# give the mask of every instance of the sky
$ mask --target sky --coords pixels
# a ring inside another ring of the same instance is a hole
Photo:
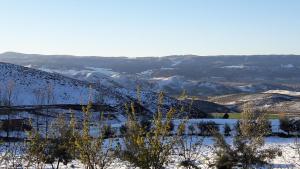
[[[228,55],[233,54],[237,55],[252,54],[300,54],[300,0],[146,0],[36,0],[0,0],[0,53],[8,51],[44,54],[61,54],[107,56],[127,56],[131,57],[148,56],[158,56],[191,54],[200,55]]]

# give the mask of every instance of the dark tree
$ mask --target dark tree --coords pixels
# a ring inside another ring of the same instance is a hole
[[[229,118],[229,114],[227,113],[226,112],[223,116],[223,119],[228,119]]]
[[[224,135],[226,136],[230,136],[231,135],[231,131],[232,131],[229,125],[229,124],[226,123],[224,126]]]

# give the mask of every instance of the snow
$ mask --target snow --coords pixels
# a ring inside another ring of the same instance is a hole
[[[172,62],[171,66],[174,67],[182,63],[184,59],[179,59],[181,60],[177,59],[172,59],[171,58]]]
[[[197,86],[201,87],[205,87],[210,88],[216,90],[217,90],[218,86],[214,83],[208,82],[202,82]]]
[[[83,104],[87,103],[90,93],[96,93],[95,89],[90,89],[88,84],[81,81],[61,76],[61,75],[40,71],[11,64],[0,63],[0,87],[2,91],[2,98],[8,90],[6,86],[10,83],[14,84],[13,85],[13,105],[33,105],[38,104],[37,102],[36,94],[37,90],[44,91],[44,93],[49,85],[53,90],[53,94],[54,98],[52,104],[58,103],[63,104]]]
[[[124,103],[130,103],[137,100],[136,88],[128,89],[123,87],[116,82],[109,79],[101,78],[97,84],[93,84],[93,88],[90,88],[90,83],[86,81],[76,80],[56,73],[60,71],[56,71],[44,69],[44,71],[28,68],[11,64],[1,63],[0,66],[0,85],[3,86],[7,84],[11,79],[15,84],[13,105],[34,105],[38,104],[35,94],[37,90],[45,91],[45,88],[50,85],[52,86],[54,95],[54,102],[50,104],[86,104],[89,99],[95,100],[95,96],[100,96],[99,100],[103,101],[104,104],[109,105],[115,108],[117,112],[124,112]],[[73,70],[69,70],[63,73],[66,74],[76,74],[81,73],[86,76],[93,78],[93,73],[96,72],[111,76],[112,79],[119,79],[118,74],[108,69],[89,67],[90,70],[83,70],[79,71]],[[141,97],[142,95],[143,106],[151,113],[156,112],[158,95],[154,92],[150,92],[142,91]],[[180,103],[175,98],[165,97],[166,102],[165,107],[167,109]],[[170,82],[172,82],[174,78],[170,78]],[[164,83],[168,81],[161,80]],[[50,72],[56,72],[54,73],[48,73]],[[97,79],[99,79],[97,75]]]
[[[294,169],[299,168],[299,155],[296,150],[293,138],[287,138],[269,137],[265,139],[266,143],[265,148],[279,148],[282,152],[282,156],[277,157],[273,160],[269,161],[270,165],[263,167],[255,167],[258,169],[280,169],[285,168]],[[208,163],[213,161],[214,154],[213,153],[213,142],[212,138],[208,137],[202,138],[204,137],[196,136],[192,137],[193,141],[203,139],[203,146],[199,147],[192,153],[194,158],[196,158],[191,160],[196,160],[196,164],[201,168],[209,168]],[[182,156],[178,156],[177,151],[172,154],[170,158],[170,163],[166,167],[166,169],[175,169],[173,168],[181,169],[185,169],[179,166],[179,162],[183,160]],[[112,163],[107,169],[120,169],[135,168],[133,167],[128,167],[128,163],[115,158]],[[74,160],[65,167],[62,163],[59,167],[63,169],[72,168],[84,168],[84,166],[79,160]],[[232,142],[232,138],[228,137],[227,136],[226,140],[228,143]],[[49,165],[45,165],[45,169],[51,169],[51,165],[47,164]],[[7,168],[7,164],[3,163],[1,165],[2,168]],[[27,162],[23,160],[22,164],[26,164]],[[30,167],[32,169],[35,167]]]
[[[161,70],[174,70],[176,68],[172,68],[165,67],[161,68]]]
[[[227,102],[223,105],[234,105],[238,103],[235,101],[230,101],[232,102]]]
[[[196,129],[198,127],[196,127],[199,122],[206,122],[210,121],[214,122],[218,125],[220,130],[222,130],[225,124],[227,124],[232,128],[234,128],[238,120],[239,119],[216,119],[212,118],[212,119],[207,118],[205,119],[189,119],[187,123],[187,125],[194,125]],[[274,132],[283,132],[279,129],[279,125],[280,123],[278,119],[272,119],[270,120],[269,120],[271,124],[273,133]],[[173,120],[174,125],[177,126],[181,123],[182,119],[177,119]]]
[[[137,100],[136,90],[126,89],[121,86],[117,86],[116,84],[109,85],[103,84],[102,80],[94,88],[90,88],[89,82],[72,79],[55,73],[51,73],[15,65],[12,64],[0,63],[0,80],[1,98],[5,93],[5,87],[11,80],[14,84],[13,101],[13,105],[36,105],[42,103],[38,103],[36,96],[37,91],[46,91],[47,86],[51,86],[53,89],[54,100],[49,104],[86,104],[91,99],[93,100],[95,96],[99,95],[104,104],[116,107],[118,113],[123,111],[125,103],[129,103]],[[151,111],[156,111],[157,101],[158,96],[157,93],[141,91],[142,100],[144,103],[145,108]],[[177,100],[166,97],[166,108],[169,108],[175,104],[179,103]],[[69,73],[77,73],[70,70]]]
[[[0,79],[2,92],[5,91],[5,85],[12,79],[15,83],[15,88],[13,104],[18,105],[33,105],[37,104],[34,94],[36,89],[42,89],[50,83],[53,87],[55,99],[55,103],[71,104],[87,102],[88,96],[91,94],[97,94],[98,91],[94,89],[90,89],[88,84],[82,81],[76,80],[59,75],[31,69],[28,64],[28,68],[9,64],[0,63]],[[299,162],[299,157],[294,148],[294,138],[266,137],[266,147],[277,147],[281,148],[283,152],[283,156],[277,158],[270,163],[274,164],[272,168],[300,168],[299,166],[295,166],[295,162]],[[137,99],[137,95],[136,91],[123,88],[116,88],[112,86],[101,90],[105,95],[104,102],[110,105],[117,105],[118,103],[131,101]],[[144,106],[153,112],[156,111],[157,98],[157,94],[152,92],[141,91],[141,98]],[[222,131],[223,125],[228,124],[232,127],[235,125],[237,120],[233,119],[190,119],[188,123],[190,125],[196,125],[202,121],[213,121],[217,123]],[[70,74],[86,73],[86,76],[92,76],[92,72],[100,72],[111,77],[118,77],[118,74],[109,69],[95,68],[89,67],[92,71],[88,73],[84,70],[82,71],[70,70],[66,72]],[[210,137],[204,139],[204,146],[201,150],[201,155],[208,157],[212,160],[213,156],[210,146],[211,147],[214,141]],[[172,77],[162,78],[153,78],[162,84],[160,85],[176,84],[179,77],[173,76]],[[118,128],[126,121],[126,117],[121,114],[116,114],[118,121],[109,121],[113,128]],[[264,93],[276,93],[294,96],[300,96],[300,92],[281,90],[269,90]],[[171,162],[167,167],[168,169],[175,168],[179,168],[178,165],[180,157],[175,155],[172,158]],[[127,168],[124,162],[122,162],[116,159],[110,168]],[[272,130],[274,132],[280,132],[279,125],[279,120],[271,120]],[[169,106],[169,107],[177,103],[177,101],[166,96],[164,104]],[[25,137],[25,133],[15,131],[10,132],[10,136],[18,135],[21,137]],[[83,165],[78,161],[73,161],[72,165],[83,169]],[[199,85],[215,88],[216,86],[211,83],[202,83]],[[180,122],[180,119],[176,119],[173,121],[176,127]],[[22,112],[20,113],[27,117],[29,116],[27,112]],[[206,163],[199,165],[203,168],[207,168]],[[94,126],[91,131],[95,133],[97,130]],[[0,132],[0,136],[5,136],[6,133]],[[228,137],[227,140],[232,142],[232,138]],[[20,118],[13,115],[12,118],[15,119]],[[247,86],[239,86],[242,88],[247,89]],[[7,118],[4,116],[0,116],[0,119]],[[67,167],[71,169],[71,164]],[[233,66],[232,68],[239,68]],[[47,168],[51,168],[49,165]]]
[[[223,66],[222,68],[236,69],[243,69],[247,66],[241,65],[231,65],[229,66]]]
[[[160,89],[164,88],[166,86],[170,86],[174,87],[179,88],[183,85],[182,84],[183,81],[181,76],[171,76],[169,77],[156,77],[151,79],[151,81],[155,81],[157,85],[158,85]]]
[[[293,91],[283,90],[269,90],[263,93],[279,94],[281,94],[293,96],[300,96],[300,92]]]
[[[94,73],[95,72],[100,73],[105,75],[111,77],[115,78],[120,76],[120,73],[112,71],[112,69],[100,68],[91,67],[87,67],[88,69],[92,69]]]
[[[254,92],[255,90],[252,85],[244,85],[242,86],[237,86],[237,88],[244,92]]]
[[[23,67],[32,68],[32,65],[30,64]]]
[[[281,67],[284,68],[294,68],[294,65],[292,64],[285,64],[287,65],[281,64]]]
[[[111,77],[119,77],[120,75],[120,73],[112,71],[111,69],[101,68],[91,67],[87,67],[84,69],[79,70],[69,69],[67,70],[51,69],[43,67],[39,68],[39,70],[45,71],[51,73],[57,73],[69,76],[82,75],[86,75],[86,77],[88,77],[95,73],[96,73]]]
[[[145,76],[151,76],[153,74],[153,70],[148,70],[138,73],[138,75]]]
[[[296,164],[299,163],[299,155],[296,150],[294,142],[296,138],[282,138],[273,136],[271,137],[266,137],[265,140],[266,144],[265,147],[280,148],[283,154],[283,155],[271,161],[270,160],[271,165],[259,169],[267,169],[271,168],[275,169],[284,168],[299,168],[300,166]],[[214,142],[212,137],[191,136],[193,144],[198,140],[203,140],[202,146],[192,152],[196,158],[195,159],[201,168],[209,168],[208,163],[213,161],[214,156],[213,151],[214,147],[213,146]],[[232,127],[238,121],[235,119],[189,119],[188,125],[194,124],[195,125],[202,121],[213,121],[220,125],[228,124]],[[172,153],[170,159],[170,163],[166,167],[166,169],[171,169],[175,168],[182,169],[179,166],[180,161],[183,159],[182,156],[179,156],[177,151]],[[112,164],[107,169],[112,169],[116,168],[125,169],[129,168],[126,162],[120,161],[119,159],[115,158]],[[62,163],[60,168],[84,168],[84,166],[79,160],[75,160],[66,166],[65,167]],[[271,120],[272,127],[273,131],[279,130],[276,126],[280,125],[278,120]],[[119,117],[124,118],[123,122],[114,122],[112,125],[113,128],[117,128],[122,125],[125,120],[125,117]],[[92,134],[96,135],[98,127],[94,124],[91,128]],[[17,135],[20,137],[24,137],[24,133],[15,132],[11,132],[10,135]],[[173,119],[175,126],[179,124],[182,121],[179,119]],[[122,138],[114,139],[115,143],[119,142],[122,146]],[[232,137],[226,137],[226,141],[229,143],[232,143]],[[5,163],[1,163],[0,167],[5,168],[7,167]],[[50,169],[52,165],[45,165],[45,169]],[[6,133],[0,133],[0,135],[5,136]],[[23,160],[22,164],[26,164],[27,162]],[[32,169],[35,167],[30,167]]]

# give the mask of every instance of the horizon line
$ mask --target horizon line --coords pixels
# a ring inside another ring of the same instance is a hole
[[[30,55],[50,56],[61,56],[80,57],[97,57],[116,58],[158,58],[176,56],[185,56],[204,57],[216,57],[241,56],[300,56],[300,54],[276,54],[272,53],[266,54],[226,54],[208,55],[189,54],[173,54],[157,56],[110,56],[92,55],[87,55],[61,54],[50,54],[34,53],[30,53],[11,51],[8,51],[0,53],[0,55],[11,53],[17,54]]]

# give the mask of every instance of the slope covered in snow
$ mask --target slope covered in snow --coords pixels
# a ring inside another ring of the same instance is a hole
[[[263,93],[268,93],[281,94],[293,96],[300,96],[300,92],[291,91],[285,90],[269,90]]]
[[[133,102],[138,103],[139,95],[141,100],[140,105],[146,113],[153,113],[156,111],[158,102],[158,94],[150,91],[141,91],[139,93],[135,90],[125,88],[120,85],[109,83],[98,83],[91,83],[71,78],[55,73],[51,73],[26,67],[5,63],[0,63],[0,73],[1,95],[1,99],[4,100],[8,98],[9,88],[12,88],[12,105],[29,105],[52,104],[86,104],[90,100],[91,100],[98,104],[108,105],[116,108],[116,112],[120,112],[124,111],[124,104],[129,104]],[[188,106],[187,102],[179,101],[171,97],[165,96],[162,106],[164,111],[166,111],[172,107],[179,108],[182,106]],[[204,115],[197,106],[193,106],[192,112],[202,116]],[[47,99],[47,95],[48,91],[51,91],[51,99]]]
[[[89,88],[89,84],[82,81],[76,80],[71,78],[67,78],[58,74],[49,73],[33,69],[11,64],[5,63],[0,63],[0,74],[1,94],[1,98],[4,99],[8,97],[9,88],[13,89],[12,90],[12,105],[32,105],[39,104],[46,97],[46,93],[50,93],[51,97],[51,104],[75,104],[86,103],[90,94],[96,91]],[[43,99],[40,98],[43,97]]]

